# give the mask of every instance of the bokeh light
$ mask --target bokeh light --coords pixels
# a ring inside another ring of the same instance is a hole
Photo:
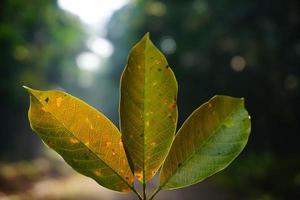
[[[76,15],[85,23],[86,23],[90,25],[100,24],[104,25],[109,19],[112,15],[114,11],[120,8],[126,4],[128,0],[114,0],[110,1],[88,0],[58,0],[58,3],[60,7]]]
[[[102,57],[106,58],[111,56],[114,50],[114,49],[112,45],[108,40],[104,38],[99,37],[97,38],[91,38],[87,41],[87,45],[93,52]]]
[[[98,70],[100,66],[100,58],[95,54],[91,52],[83,52],[78,56],[76,60],[78,65],[79,69],[87,71],[89,71],[93,72]]]
[[[167,36],[163,38],[160,44],[160,46],[162,50],[165,54],[173,54],[176,50],[176,44],[175,40],[171,37],[169,36]]]
[[[240,72],[244,70],[246,66],[246,62],[244,58],[241,56],[235,56],[231,59],[230,63],[231,69],[237,72]]]

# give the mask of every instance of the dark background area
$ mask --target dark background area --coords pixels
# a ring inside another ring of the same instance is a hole
[[[300,199],[300,113],[300,2],[296,0],[283,1],[277,0],[216,0],[212,1],[200,0],[131,1],[115,12],[105,27],[106,32],[104,37],[108,39],[114,47],[114,51],[104,64],[110,69],[104,73],[99,72],[93,73],[93,85],[86,87],[79,85],[78,80],[84,72],[77,67],[76,56],[87,49],[85,42],[88,33],[78,18],[59,8],[56,1],[20,0],[2,0],[0,4],[0,102],[1,109],[0,144],[0,197],[9,199],[11,195],[19,195],[19,199],[27,199],[21,194],[27,194],[37,181],[48,179],[59,179],[70,174],[55,166],[57,155],[48,154],[38,137],[31,131],[27,118],[27,112],[29,101],[28,96],[21,86],[25,85],[40,89],[50,89],[61,88],[82,99],[99,109],[117,124],[118,120],[118,91],[119,79],[130,49],[146,32],[150,32],[151,39],[165,54],[177,78],[179,86],[178,100],[179,116],[178,128],[194,109],[216,94],[221,94],[245,98],[247,108],[251,116],[252,130],[248,145],[239,157],[225,170],[199,184],[186,189],[177,190],[172,197],[170,192],[162,192],[157,199],[240,199],[274,200],[289,199]],[[57,199],[73,199],[76,197],[65,197]],[[116,199],[120,197],[107,197],[103,199]],[[41,197],[32,196],[31,199],[38,199]]]

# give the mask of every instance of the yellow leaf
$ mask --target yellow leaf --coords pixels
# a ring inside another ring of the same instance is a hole
[[[140,181],[144,183],[151,179],[157,172],[168,153],[175,134],[178,114],[176,101],[177,97],[177,82],[173,73],[162,53],[156,48],[149,38],[147,33],[132,49],[129,56],[127,65],[122,75],[121,82],[120,117],[120,125],[123,138],[130,158],[133,164],[134,174]]]
[[[120,133],[113,123],[102,114],[95,109],[84,102],[64,92],[51,90],[49,91],[41,91],[35,90],[25,87],[30,94],[30,99],[29,118],[31,127],[41,138],[47,145],[61,155],[68,164],[77,171],[82,174],[92,178],[101,185],[110,189],[122,192],[127,192],[132,189],[133,181],[133,175],[130,169],[123,146]]]
[[[177,134],[169,154],[162,168],[160,176],[160,189],[173,189],[182,188],[197,183],[227,167],[241,152],[247,143],[250,132],[251,126],[250,118],[247,111],[244,106],[244,100],[239,98],[235,98],[223,95],[214,97],[194,111],[184,123]]]

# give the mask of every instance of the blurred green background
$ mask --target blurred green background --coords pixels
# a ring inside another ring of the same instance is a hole
[[[60,0],[56,1],[44,0],[1,0],[0,5],[0,123],[0,199],[135,199],[130,195],[124,195],[110,191],[99,186],[92,180],[77,174],[63,162],[58,155],[44,146],[36,134],[31,131],[27,118],[29,100],[28,96],[21,86],[25,85],[40,89],[62,89],[84,100],[106,114],[114,123],[118,125],[119,78],[125,64],[129,50],[146,32],[150,32],[152,40],[165,54],[177,77],[179,85],[178,105],[179,109],[179,127],[192,111],[215,94],[222,94],[246,98],[246,106],[252,118],[252,133],[247,146],[240,156],[225,170],[197,185],[181,190],[161,192],[156,199],[215,200],[253,200],[267,200],[300,199],[300,32],[300,2],[296,0],[246,0],[242,1],[234,0],[112,0],[108,1],[86,0]]]

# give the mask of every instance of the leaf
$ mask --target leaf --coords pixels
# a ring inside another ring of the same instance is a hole
[[[135,176],[144,183],[153,177],[160,167],[168,153],[175,134],[178,114],[176,101],[177,95],[177,83],[174,75],[162,53],[156,48],[149,38],[149,34],[146,34],[133,48],[130,53],[127,64],[121,78],[120,120],[121,132],[125,146],[133,166]]]
[[[228,166],[238,155],[246,145],[250,132],[250,118],[244,107],[244,100],[225,96],[216,96],[195,110],[185,122],[177,134],[169,154],[163,166],[160,178],[160,189],[173,189],[185,187],[201,181]]]
[[[123,192],[128,192],[133,184],[133,175],[129,166],[118,129],[102,114],[84,102],[62,91],[41,91],[35,90],[25,87],[30,94],[30,106],[28,115],[31,127],[41,138],[47,145],[61,155],[70,166],[77,171],[82,174],[92,178],[101,185],[110,189]]]

